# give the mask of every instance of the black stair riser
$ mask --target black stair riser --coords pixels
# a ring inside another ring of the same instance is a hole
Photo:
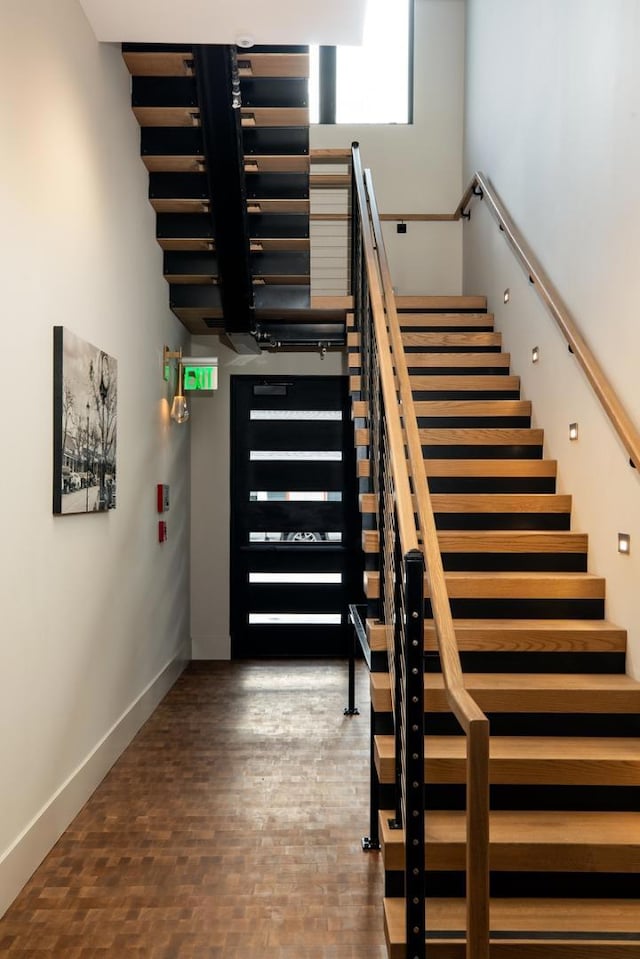
[[[548,651],[522,652],[462,651],[460,655],[463,671],[473,673],[497,673],[501,672],[516,673],[550,673],[619,674],[625,672],[625,652],[557,652],[552,649]],[[441,672],[438,653],[426,653],[425,658],[425,670],[429,672]]]
[[[320,341],[323,345],[334,346],[343,345],[345,340],[344,325],[338,321],[334,323],[292,323],[272,321],[262,316],[261,311],[270,309],[264,305],[263,292],[260,288],[257,294],[258,307],[256,328],[258,333],[282,344],[293,343],[316,345]],[[273,286],[269,289],[286,290],[284,286]],[[277,305],[282,309],[286,309],[286,304],[284,300]],[[274,309],[272,305],[270,312]]]
[[[417,307],[418,308],[408,307],[404,308],[399,305],[396,309],[399,316],[402,317],[403,314],[413,314],[417,313],[426,314],[449,314],[453,312],[457,314],[485,314],[488,312],[486,308],[469,307],[465,308],[457,308],[453,309],[450,307],[433,308]]]
[[[524,599],[520,598],[500,599],[482,599],[452,598],[450,601],[451,611],[454,618],[538,619],[604,619],[604,600],[596,599]],[[425,616],[431,618],[431,603],[425,601]]]
[[[238,47],[236,52],[238,61],[245,59],[252,54],[264,53],[275,54],[279,53],[298,54],[308,54],[310,48],[306,45],[262,45],[256,44],[246,51],[242,48]]]
[[[638,811],[640,807],[640,788],[632,786],[592,786],[586,787],[521,784],[490,785],[490,808],[494,810],[524,810],[609,811]],[[466,784],[430,784],[425,787],[426,809],[466,809]],[[393,808],[393,804],[381,808]]]
[[[438,530],[544,530],[569,531],[571,517],[569,513],[472,513],[448,513],[435,513],[436,526]]]
[[[290,155],[297,156],[309,154],[309,133],[307,127],[274,127],[250,128],[244,127],[243,132],[243,148],[245,156],[258,155]]]
[[[197,127],[141,127],[141,156],[154,155],[178,156],[203,156],[203,141],[201,128]]]
[[[205,173],[149,173],[149,199],[209,199],[209,187],[208,178]]]
[[[435,321],[433,325],[415,326],[406,326],[401,323],[401,333],[420,333],[424,332],[433,333],[451,334],[468,333],[493,333],[494,331],[492,323],[485,326],[466,326],[462,324],[456,327],[446,326],[439,326]]]
[[[300,238],[307,239],[309,235],[309,218],[302,214],[249,214],[249,229],[251,238],[257,239],[274,237],[279,238]]]
[[[240,83],[242,108],[276,107],[281,108],[304,108],[309,106],[308,83],[307,78],[287,77],[270,77],[248,78],[242,77]]]
[[[197,108],[198,103],[195,77],[161,77],[133,76],[132,81],[132,88],[131,101],[133,107],[192,107]]]
[[[245,175],[247,198],[266,199],[309,199],[309,177],[307,173],[265,173],[253,174],[249,173]]]
[[[510,375],[509,367],[503,366],[492,366],[490,363],[490,358],[488,355],[486,365],[469,367],[465,366],[419,367],[412,366],[408,356],[407,363],[408,371],[409,375],[417,375],[426,376],[430,375],[437,376],[450,375],[454,376],[463,375]],[[454,352],[447,349],[447,353]]]
[[[485,710],[493,736],[549,736],[594,737],[601,736],[634,738],[640,736],[640,716],[633,714],[621,714],[537,713],[502,713],[489,712]],[[436,736],[457,736],[461,734],[461,727],[452,713],[425,712],[425,734]]]
[[[431,429],[489,429],[530,428],[530,416],[506,416],[497,415],[493,416],[417,416],[418,428]]]
[[[150,53],[163,52],[183,52],[186,54],[192,54],[192,46],[187,44],[152,43],[130,42],[122,42],[122,52],[146,52]]]
[[[423,444],[422,449],[424,459],[542,459],[543,446],[527,445],[454,445],[448,446]]]
[[[495,571],[558,572],[587,572],[587,553],[497,553],[468,553],[454,553],[442,554],[443,568],[447,571]]]
[[[149,199],[201,199],[209,197],[209,187],[208,176],[204,173],[161,172],[149,174]],[[249,199],[255,198],[268,199],[309,199],[309,180],[306,174],[275,174],[250,175],[245,178],[246,194]]]
[[[413,389],[412,393],[414,401],[438,401],[481,400],[519,400],[520,396],[520,390],[466,390],[462,391],[448,390],[437,390]]]
[[[159,213],[156,216],[156,234],[159,239],[165,239],[169,238],[176,239],[189,238],[214,239],[213,221],[209,215],[201,214]]]
[[[530,872],[490,872],[490,893],[492,897],[507,898],[574,898],[583,899],[609,898],[632,899],[640,898],[640,877],[636,874],[606,873],[545,872],[545,870]],[[465,872],[428,871],[426,875],[426,896],[465,897]],[[640,915],[637,923],[640,930]]]
[[[259,286],[255,288],[255,302],[256,310],[273,308],[290,309],[304,309],[309,307],[309,288],[292,284],[284,286],[274,285]],[[219,305],[220,299],[219,289],[214,286],[199,284],[172,284],[170,288],[171,294],[171,305],[176,307],[197,308],[207,309]]]
[[[518,493],[522,494],[531,493],[537,493],[554,494],[556,490],[556,482],[555,477],[465,477],[430,477],[428,481],[430,493]]]
[[[310,253],[303,251],[275,251],[266,253],[254,253],[249,256],[253,273],[267,276],[271,274],[282,275],[292,274],[297,275],[308,274],[310,269]],[[214,252],[196,251],[167,251],[164,255],[164,275],[171,275],[180,274],[198,276],[217,275],[217,258]]]
[[[445,353],[450,354],[454,353],[459,354],[476,353],[491,354],[500,354],[503,349],[499,346],[486,346],[480,345],[458,346],[446,344],[444,345],[405,346],[405,353],[407,356],[407,363],[410,368],[411,364],[411,354],[432,354]]]

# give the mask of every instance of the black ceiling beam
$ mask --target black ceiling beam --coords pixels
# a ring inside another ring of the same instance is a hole
[[[255,329],[255,312],[250,264],[249,234],[245,184],[240,110],[232,108],[232,81],[235,63],[235,49],[229,46],[217,45],[194,45],[193,50],[203,141],[211,201],[211,215],[214,221],[221,301],[226,331],[232,333],[249,333]]]

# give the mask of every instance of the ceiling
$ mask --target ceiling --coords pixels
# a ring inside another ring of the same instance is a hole
[[[196,43],[234,44],[245,37],[257,44],[360,44],[366,0],[323,0],[312,3],[295,0],[107,0],[79,0],[98,40],[111,42]]]

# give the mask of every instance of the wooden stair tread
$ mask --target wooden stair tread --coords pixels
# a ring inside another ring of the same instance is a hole
[[[405,347],[429,347],[440,346],[445,350],[449,347],[466,347],[470,349],[477,347],[501,347],[502,337],[500,333],[478,332],[427,332],[402,332],[402,341]],[[411,365],[411,356],[407,356],[407,363]]]
[[[309,127],[309,110],[305,107],[242,107],[241,108],[241,127]]]
[[[640,713],[640,683],[625,674],[575,674],[495,673],[464,673],[465,688],[485,712],[583,713]],[[426,673],[424,677],[425,709],[431,712],[450,712],[445,692],[443,677],[441,673]],[[389,672],[371,673],[371,701],[375,712],[391,711],[391,689]]]
[[[132,76],[194,76],[194,60],[192,51],[187,49],[183,51],[135,51],[131,50],[123,51],[123,58]]]
[[[490,742],[490,782],[494,784],[525,784],[590,785],[640,785],[640,738],[588,737],[537,737],[531,736],[513,737],[493,736]],[[462,736],[425,736],[425,783],[460,783],[466,780],[466,738]],[[375,764],[381,783],[393,783],[395,775],[395,738],[391,736],[374,736]]]
[[[258,199],[249,199],[247,202],[247,211],[249,215],[256,215],[276,213],[291,213],[308,214],[310,209],[310,201],[307,199]],[[249,230],[251,230],[251,222],[249,222]]]
[[[205,160],[202,154],[183,155],[163,154],[154,155],[146,154],[142,156],[143,162],[149,172],[200,173],[205,170]]]
[[[416,327],[449,327],[453,329],[457,327],[492,327],[494,322],[494,313],[467,313],[443,312],[435,313],[413,312],[409,314],[405,313],[399,315],[399,322],[401,329],[410,329]]]
[[[479,353],[469,352],[448,353],[443,352],[423,353],[408,354],[406,358],[408,368],[426,368],[447,369],[481,367],[503,367],[508,369],[510,365],[510,353],[484,352]]]
[[[477,390],[508,391],[518,391],[520,387],[520,377],[511,375],[491,374],[469,374],[463,375],[457,374],[440,375],[436,374],[430,375],[410,374],[410,383],[413,391],[456,391],[460,392]]]
[[[510,512],[521,513],[525,512],[566,513],[571,512],[571,496],[565,494],[535,493],[436,493],[431,495],[431,499],[434,513],[447,512],[461,513],[490,512],[501,513]]]
[[[200,127],[200,112],[198,106],[184,106],[136,106],[132,108],[140,127]]]
[[[640,954],[640,910],[636,899],[527,899],[515,898],[490,900],[490,924],[493,933],[501,933],[501,938],[491,940],[491,956],[507,959],[553,959],[556,955],[568,959],[629,959]],[[466,925],[465,901],[461,899],[429,898],[424,904],[430,932],[429,955],[435,959],[464,959],[464,933],[457,939],[432,939],[433,934],[438,932],[449,933],[464,930]],[[406,959],[406,916],[404,899],[385,898],[383,902],[385,930],[390,959]],[[577,932],[591,934],[594,938],[577,941],[568,935]],[[563,942],[569,944],[569,951],[554,952],[554,944]],[[527,932],[544,935],[546,939],[522,937]],[[518,935],[511,941],[503,935],[510,932]],[[617,935],[633,937],[616,941]],[[457,951],[453,948],[457,941],[462,948]]]
[[[472,571],[468,572],[445,572],[445,578],[448,594],[451,599],[469,598],[484,599],[604,599],[606,583],[605,579],[594,574],[578,572],[499,572]],[[363,578],[366,597],[372,599],[380,597],[380,575],[378,571],[365,570]],[[430,596],[429,578],[425,573],[424,582],[424,593],[426,599]]]
[[[441,554],[497,554],[543,554],[556,553],[587,554],[588,538],[586,534],[571,531],[523,530],[445,530],[437,534]],[[364,552],[372,554],[379,552],[379,535],[377,530],[362,530],[362,544]]]
[[[458,531],[438,531],[438,539],[442,553],[459,552],[516,552],[533,553],[554,551],[563,553],[570,552],[582,553],[587,551],[588,541],[587,534],[571,531],[523,530],[462,530]]]
[[[568,597],[577,596],[599,598],[604,597],[605,587],[605,579],[594,574],[575,572],[496,572],[475,571],[471,572],[446,572],[445,577],[450,597],[470,596],[487,597],[531,596]]]
[[[516,400],[477,400],[451,400],[441,401],[437,400],[415,401],[413,405],[417,417],[474,416],[484,416],[527,417],[531,415],[531,402]]]
[[[435,310],[449,312],[460,310],[481,311],[486,310],[487,301],[485,296],[453,295],[442,296],[438,295],[395,295],[396,309],[413,311],[428,310]]]
[[[297,172],[308,173],[310,166],[310,158],[308,154],[292,155],[267,155],[245,154],[244,159],[245,173],[293,173]]]
[[[454,477],[546,477],[555,476],[557,472],[557,460],[519,458],[513,459],[436,459],[426,458],[424,462],[427,477],[447,476]]]
[[[567,651],[624,652],[626,648],[626,631],[605,620],[547,619],[458,619],[453,622],[460,651]],[[425,620],[425,649],[432,650],[436,649],[435,628],[432,620]]]
[[[493,514],[516,513],[569,514],[571,510],[571,496],[563,494],[539,493],[432,493],[431,498],[433,513],[466,514],[482,513]],[[376,513],[378,496],[374,493],[360,493],[359,497],[360,509],[362,513]],[[369,431],[365,429],[355,429],[356,445],[368,446]]]
[[[454,619],[453,624],[460,651],[579,652],[613,652],[624,653],[626,649],[626,630],[606,620],[545,619]],[[370,649],[377,651],[386,650],[386,629],[384,624],[372,618],[368,618],[365,625]],[[433,620],[426,619],[424,627],[425,651],[435,651],[437,647]]]
[[[420,442],[424,446],[455,446],[464,445],[483,446],[542,446],[544,433],[542,429],[524,428],[492,428],[484,427],[462,428],[446,428],[437,428],[419,429]]]
[[[611,871],[640,872],[640,812],[618,811],[590,811],[492,810],[490,814],[490,867],[495,870],[576,871],[580,868],[592,871]],[[426,861],[429,869],[464,869],[464,849],[466,841],[466,814],[464,810],[438,810],[425,812]],[[380,831],[386,870],[404,869],[404,830],[390,829],[389,822],[395,818],[394,810],[384,810],[379,813]]]
[[[241,77],[255,77],[305,78],[309,76],[309,55],[305,53],[284,53],[278,52],[256,53],[249,50],[237,49],[238,72]]]

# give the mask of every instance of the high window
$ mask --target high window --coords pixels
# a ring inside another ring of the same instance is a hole
[[[412,86],[413,0],[367,0],[363,46],[311,47],[310,105],[312,123],[374,124],[406,124],[412,122]]]

